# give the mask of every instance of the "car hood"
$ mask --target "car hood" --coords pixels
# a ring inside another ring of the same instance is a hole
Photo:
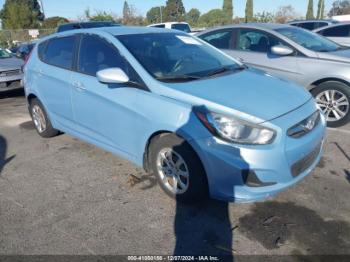
[[[292,111],[301,106],[311,99],[311,95],[302,87],[289,82],[269,75],[259,70],[252,69],[248,69],[243,71],[223,76],[183,83],[177,83],[175,84],[163,83],[168,87],[178,92],[168,92],[167,96],[190,103],[197,106],[208,106],[209,110],[234,111],[246,116],[254,122],[263,122],[271,120]]]
[[[317,54],[320,59],[324,59],[328,60],[337,61],[341,62],[350,63],[350,49],[344,49],[340,50],[332,52],[318,52]]]
[[[9,58],[4,58],[0,59],[0,71],[4,71],[11,70],[20,69],[24,62],[23,61],[23,60],[13,57]]]

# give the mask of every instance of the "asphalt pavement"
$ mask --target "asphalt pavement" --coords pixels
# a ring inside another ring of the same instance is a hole
[[[262,202],[250,204],[230,204],[213,201],[197,206],[184,206],[170,199],[161,191],[154,178],[132,164],[100,149],[64,134],[50,139],[44,139],[38,136],[28,114],[22,92],[13,92],[0,96],[0,254],[45,255],[87,255],[91,254],[106,255],[168,255],[175,254],[250,255],[266,255],[291,254],[295,255],[350,254],[350,126],[328,130],[324,156],[316,170],[302,182],[277,196]]]

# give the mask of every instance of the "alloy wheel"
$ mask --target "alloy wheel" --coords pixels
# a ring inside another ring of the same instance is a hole
[[[337,90],[325,90],[317,95],[316,98],[316,102],[326,117],[327,122],[331,122],[338,121],[344,118],[347,114],[349,110],[349,101],[346,95],[341,92]]]
[[[189,186],[189,171],[186,163],[180,154],[179,154],[170,148],[165,148],[160,151],[157,156],[157,170],[162,182],[165,187],[173,193],[179,195],[177,194],[182,194],[186,192]]]
[[[43,111],[38,105],[34,105],[32,109],[32,115],[34,123],[39,133],[43,133],[46,129],[47,124],[46,123],[46,119]]]

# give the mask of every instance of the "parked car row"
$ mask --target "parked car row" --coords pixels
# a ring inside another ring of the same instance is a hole
[[[170,196],[180,201],[201,201],[209,195],[214,198],[238,202],[247,202],[265,199],[299,182],[315,168],[321,157],[326,124],[326,120],[309,92],[295,84],[270,75],[260,70],[250,67],[220,51],[205,41],[180,31],[141,27],[103,27],[105,28],[68,31],[43,38],[34,48],[24,68],[24,87],[30,113],[39,135],[46,138],[54,136],[61,131],[86,141],[129,160],[155,175],[162,189]],[[243,31],[240,42],[231,34],[227,41],[230,45],[259,51],[262,46],[267,48],[269,41],[254,32]],[[279,53],[287,51],[281,45]],[[244,41],[251,41],[250,45]]]
[[[272,75],[293,81],[310,90],[319,106],[325,115],[329,126],[334,127],[339,127],[349,122],[350,118],[350,66],[350,49],[339,45],[323,37],[309,31],[287,25],[255,23],[257,24],[245,24],[229,26],[213,29],[196,35],[202,39],[225,52],[229,55],[240,60],[246,64],[263,70]]]

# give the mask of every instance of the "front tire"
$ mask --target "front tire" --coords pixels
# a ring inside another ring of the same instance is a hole
[[[205,172],[201,162],[197,155],[190,145],[183,139],[173,134],[164,134],[153,139],[151,142],[149,153],[150,165],[151,169],[157,178],[159,184],[166,194],[180,202],[190,203],[202,201],[208,199],[208,185]]]
[[[36,129],[39,135],[44,138],[50,138],[55,136],[59,134],[59,131],[53,128],[51,123],[45,110],[43,105],[42,104],[38,99],[35,98],[30,101],[30,113]]]
[[[347,85],[341,82],[333,81],[327,81],[329,82],[322,83],[315,88],[311,92],[315,99],[321,110],[326,116],[327,124],[330,127],[338,127],[342,126],[346,124],[350,121],[350,86]]]

